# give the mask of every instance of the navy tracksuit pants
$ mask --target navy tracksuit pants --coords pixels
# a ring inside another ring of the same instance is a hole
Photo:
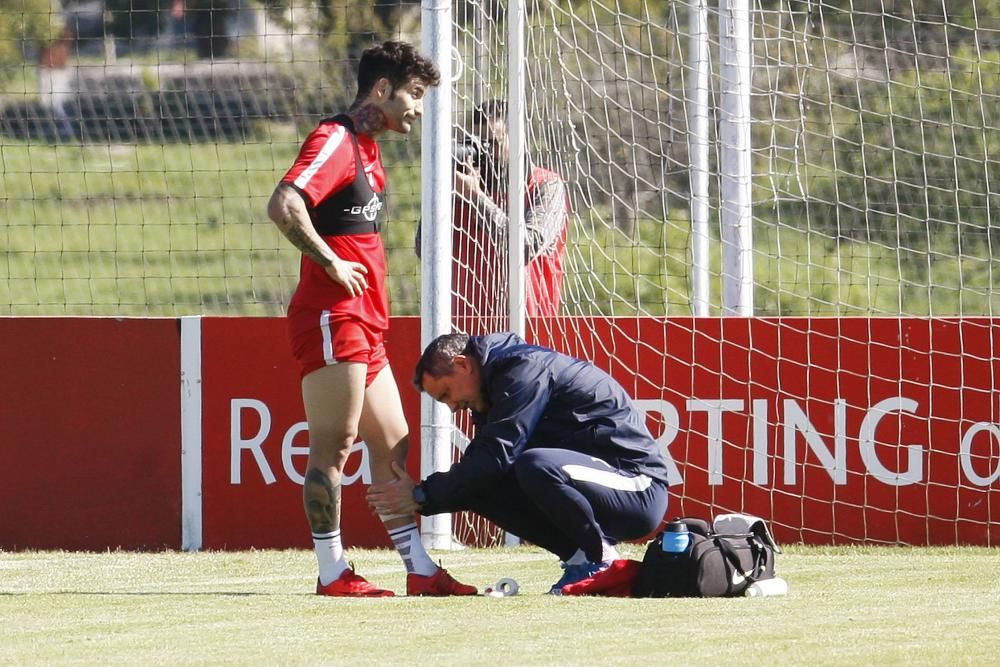
[[[553,553],[565,562],[580,548],[591,562],[601,561],[603,540],[611,543],[644,537],[656,529],[666,513],[668,498],[667,483],[645,476],[626,473],[599,459],[571,450],[536,448],[523,451],[507,474],[482,490],[469,504],[468,509],[490,520],[501,528]]]

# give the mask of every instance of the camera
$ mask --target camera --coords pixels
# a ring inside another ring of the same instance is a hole
[[[471,159],[471,163],[475,168],[479,169],[484,155],[482,146],[478,140],[469,138],[464,140],[456,141],[453,146],[453,157],[456,165],[463,165]]]

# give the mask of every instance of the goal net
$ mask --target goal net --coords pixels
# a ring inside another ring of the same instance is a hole
[[[525,93],[528,166],[550,169],[565,181],[569,202],[559,317],[529,317],[528,337],[609,368],[636,395],[673,467],[671,514],[751,511],[772,518],[788,539],[929,543],[996,538],[996,486],[1000,447],[999,407],[989,397],[997,386],[997,280],[1000,57],[1000,19],[984,3],[906,2],[753,2],[746,14],[752,63],[749,98],[754,321],[696,318],[694,284],[707,275],[709,315],[724,314],[721,294],[726,277],[721,186],[725,134],[719,102],[727,87],[720,33],[741,19],[734,3],[528,0],[525,6]],[[478,135],[476,107],[507,95],[510,1],[455,3],[455,141]],[[454,297],[455,327],[473,334],[495,329],[507,312],[506,246],[488,241],[456,211]],[[709,114],[707,201],[696,196],[697,115]],[[463,516],[455,531],[464,540],[500,539],[494,528]],[[698,264],[697,201],[708,205],[707,252]],[[700,71],[707,71],[707,111],[697,108]],[[533,196],[529,177],[527,211],[546,204]],[[535,248],[525,248],[529,284]],[[961,505],[973,497],[980,511]]]
[[[524,0],[523,102],[526,110],[528,338],[605,367],[635,396],[670,464],[671,515],[748,511],[770,518],[783,541],[1000,544],[1000,344],[998,252],[1000,245],[1000,10],[994,0],[755,0],[747,3],[646,0]],[[298,254],[266,217],[266,202],[314,122],[351,104],[358,55],[369,44],[389,38],[421,40],[421,1],[292,0],[0,2],[0,316],[282,315],[297,281]],[[450,0],[453,26],[453,143],[467,145],[480,136],[475,109],[492,100],[508,102],[511,0]],[[487,188],[500,205],[487,221],[458,199],[453,208],[453,327],[474,334],[508,328],[509,282],[501,177]],[[385,238],[393,315],[420,315],[420,263],[414,245],[422,198],[419,129],[380,141],[391,184]],[[723,292],[737,274],[752,281],[752,318],[729,318]],[[503,539],[495,528],[463,515],[453,525],[462,542],[486,544]],[[733,248],[727,182],[747,186],[739,248]],[[746,88],[734,75],[734,44],[748,58]],[[472,433],[468,423],[458,423],[456,453]],[[733,152],[750,169],[732,171]]]

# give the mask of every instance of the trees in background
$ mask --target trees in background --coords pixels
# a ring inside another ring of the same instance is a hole
[[[40,52],[56,43],[64,34],[65,24],[59,6],[51,0],[0,0],[0,79],[0,83],[7,81],[16,73],[18,68],[24,67],[28,59],[37,57]]]

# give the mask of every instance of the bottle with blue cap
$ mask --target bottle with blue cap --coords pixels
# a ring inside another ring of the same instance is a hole
[[[675,520],[667,524],[661,540],[662,550],[669,553],[683,553],[688,547],[690,540],[690,535],[687,526],[683,521]]]

